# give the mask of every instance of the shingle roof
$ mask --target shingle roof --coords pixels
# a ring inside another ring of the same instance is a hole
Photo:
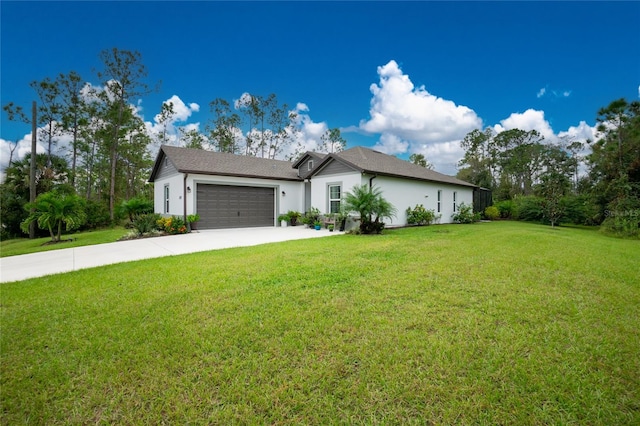
[[[294,167],[300,162],[294,164],[288,161],[275,160],[256,157],[163,145],[160,149],[149,180],[153,183],[165,155],[180,173],[187,173],[285,180],[298,181],[303,180]],[[339,161],[363,173],[446,183],[471,187],[476,186],[451,176],[439,173],[383,153],[363,147],[358,146],[341,152],[327,155],[308,152],[303,157],[310,156],[318,159],[322,158],[321,163],[311,172],[312,176],[319,171],[332,160]]]
[[[314,168],[317,167],[328,154],[323,153],[319,153],[308,151],[300,156],[298,160],[294,163],[293,163],[292,167],[299,170],[298,174],[301,178],[305,179],[313,173],[313,169],[309,170],[304,166],[301,170],[300,167],[303,163],[309,159],[314,160]]]
[[[333,159],[344,163],[364,173],[390,176],[404,178],[446,183],[463,186],[476,187],[474,185],[451,176],[440,173],[374,150],[359,146],[341,152],[328,155],[324,160],[321,165],[314,170],[314,175]]]
[[[301,181],[290,161],[275,160],[249,156],[209,151],[200,149],[194,149],[163,145],[160,149],[152,172],[149,181],[154,181],[165,154],[179,172],[184,173],[259,178],[297,181]]]

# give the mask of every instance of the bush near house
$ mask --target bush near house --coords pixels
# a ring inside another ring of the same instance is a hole
[[[413,209],[410,207],[406,209],[407,223],[410,225],[429,225],[433,223],[437,219],[441,216],[439,214],[437,217],[434,210],[427,210],[421,203],[420,205],[416,205]]]
[[[382,190],[376,186],[371,187],[366,184],[354,186],[351,191],[345,194],[344,203],[344,209],[348,212],[350,211],[359,213],[360,221],[360,225],[359,229],[362,234],[380,234],[384,228],[384,219],[395,217],[397,209],[382,196]]]
[[[128,200],[122,202],[119,207],[119,211],[120,215],[128,217],[132,224],[136,217],[145,214],[152,213],[154,208],[153,201],[140,197],[135,197]]]
[[[188,232],[188,229],[185,222],[184,222],[183,218],[176,216],[170,216],[172,217],[158,219],[156,222],[159,228],[165,232],[172,235],[177,234],[184,234]]]
[[[504,200],[495,204],[495,206],[499,210],[500,218],[507,219],[511,219],[513,216],[514,206],[514,202],[511,200]]]
[[[496,220],[500,218],[501,217],[499,209],[495,206],[488,206],[484,211],[484,217],[489,220]]]
[[[473,205],[468,205],[462,202],[458,207],[458,211],[452,215],[452,219],[455,223],[466,224],[477,222],[480,220],[480,213],[473,213]]]

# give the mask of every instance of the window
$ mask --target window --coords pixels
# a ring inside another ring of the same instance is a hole
[[[314,163],[313,160],[309,160],[307,164],[308,164],[308,171],[311,171],[313,168]]]
[[[329,185],[329,207],[330,213],[337,213],[340,211],[341,193],[341,185]]]
[[[457,210],[456,206],[457,198],[457,193],[455,190],[453,193],[453,212],[456,212]]]
[[[169,202],[170,196],[169,185],[165,185],[164,188],[164,207],[165,205],[164,213],[169,213]]]
[[[437,212],[439,213],[441,212],[441,208],[442,192],[443,191],[439,190],[437,192]]]

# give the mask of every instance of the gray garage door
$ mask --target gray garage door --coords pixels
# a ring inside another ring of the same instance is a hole
[[[201,218],[198,224],[198,228],[205,229],[253,227],[274,226],[274,188],[233,186],[223,185],[197,184],[197,211]]]

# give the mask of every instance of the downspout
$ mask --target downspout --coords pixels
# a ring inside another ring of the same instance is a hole
[[[370,192],[371,192],[373,184],[372,182],[376,177],[377,179],[377,174],[374,174],[369,180],[369,188]],[[370,214],[368,219],[371,223],[372,218],[372,214],[371,216]]]
[[[188,173],[184,173],[183,188],[183,219],[186,225],[188,223],[187,220],[187,181]]]

